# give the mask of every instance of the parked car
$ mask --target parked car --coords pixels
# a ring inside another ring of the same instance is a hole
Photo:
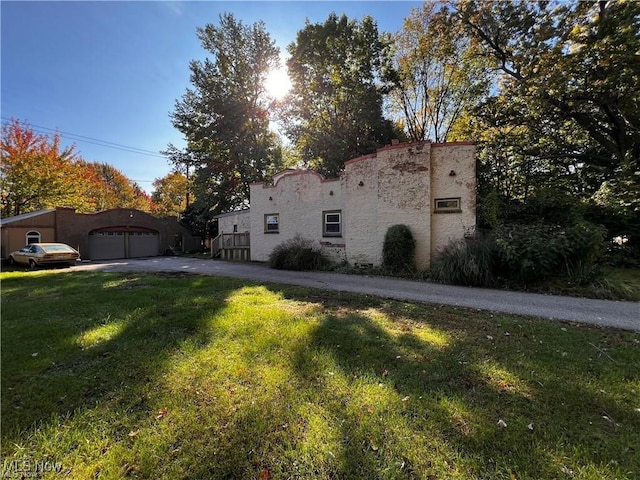
[[[34,243],[25,246],[19,250],[11,253],[8,259],[10,265],[26,265],[33,269],[39,266],[51,264],[66,264],[75,265],[80,259],[80,255],[78,251],[68,245],[61,243]]]

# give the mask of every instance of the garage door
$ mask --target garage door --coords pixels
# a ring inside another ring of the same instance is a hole
[[[125,232],[103,231],[98,231],[89,233],[89,258],[92,260],[101,260],[126,258],[125,251]]]
[[[159,245],[159,237],[158,232],[147,230],[133,230],[121,231],[111,228],[91,232],[89,235],[89,258],[92,260],[102,260],[154,256],[158,255]]]
[[[157,232],[128,232],[129,258],[154,256],[158,255],[159,236],[158,236]]]

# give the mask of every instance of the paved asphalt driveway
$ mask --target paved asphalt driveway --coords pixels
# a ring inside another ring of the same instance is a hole
[[[592,324],[630,330],[640,331],[640,302],[624,302],[565,297],[487,289],[461,287],[392,278],[319,272],[300,272],[273,270],[262,264],[227,262],[215,260],[180,257],[154,257],[143,259],[132,259],[85,263],[71,268],[75,270],[125,271],[170,271],[248,279],[256,281],[305,286],[330,290],[360,293],[408,301],[451,305],[552,319]]]

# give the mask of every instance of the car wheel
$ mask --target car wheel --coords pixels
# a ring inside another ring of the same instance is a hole
[[[15,266],[16,264],[15,260],[14,259],[12,256],[9,256],[8,260],[8,264],[11,266]]]
[[[32,270],[36,269],[37,265],[35,261],[36,260],[30,259],[29,262],[29,266],[31,270]]]

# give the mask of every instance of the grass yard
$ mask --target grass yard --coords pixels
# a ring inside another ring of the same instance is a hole
[[[640,334],[434,305],[420,305],[305,288],[250,284],[246,281],[196,276],[43,271],[2,273],[1,428],[2,477],[36,476],[40,478],[267,479],[640,479]]]

